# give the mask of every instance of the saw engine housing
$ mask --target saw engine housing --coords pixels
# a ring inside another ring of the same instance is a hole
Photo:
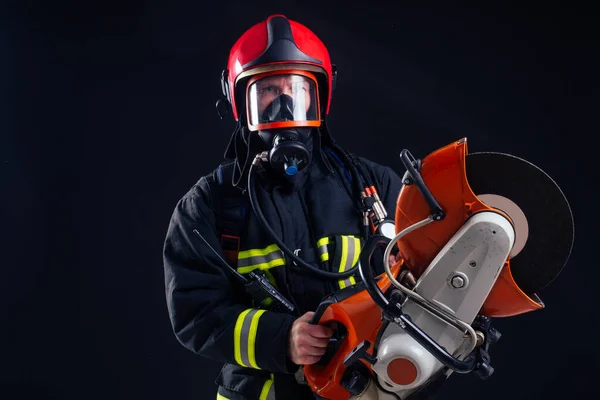
[[[484,211],[473,216],[465,223],[440,252],[420,278],[413,290],[456,318],[469,324],[473,323],[504,265],[514,243],[515,233],[510,221],[499,213]],[[373,366],[373,370],[378,376],[383,387],[394,392],[419,387],[445,366],[397,324],[388,324],[377,347],[377,361]],[[411,320],[449,353],[456,357],[466,357],[478,343],[472,343],[472,338],[465,340],[463,332],[451,326],[420,306],[419,303],[408,297],[402,304],[402,311],[410,316]],[[464,344],[468,347],[461,350],[459,346]]]
[[[444,380],[454,372],[463,374],[474,373],[485,379],[493,373],[488,349],[501,336],[491,325],[491,318],[512,316],[542,309],[544,305],[536,293],[526,293],[515,280],[511,271],[511,259],[527,240],[522,228],[523,224],[494,203],[496,197],[483,193],[477,193],[470,187],[466,169],[467,141],[463,138],[430,154],[422,160],[417,160],[405,149],[400,155],[407,170],[403,178],[403,187],[398,197],[395,218],[396,235],[392,237],[374,236],[363,246],[359,262],[360,281],[355,285],[335,293],[323,300],[311,322],[325,324],[336,322],[344,329],[320,362],[303,367],[305,378],[318,398],[332,400],[385,400],[410,399],[436,381]],[[384,260],[385,272],[375,277],[370,266],[374,251],[379,246],[385,246]],[[388,257],[396,247],[401,257],[395,265],[388,265]]]

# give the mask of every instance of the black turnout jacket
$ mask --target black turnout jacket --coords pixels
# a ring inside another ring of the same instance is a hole
[[[181,344],[193,352],[224,364],[215,382],[218,387],[217,399],[277,400],[312,399],[313,395],[307,386],[297,382],[295,374],[300,368],[291,362],[288,353],[289,332],[295,319],[306,312],[315,310],[325,296],[359,281],[359,273],[348,279],[330,280],[313,276],[292,263],[283,253],[261,226],[247,199],[248,195],[243,179],[237,179],[239,188],[232,183],[239,172],[239,159],[225,164],[199,179],[177,202],[167,231],[163,254],[167,305],[174,333]],[[336,166],[325,157],[328,148],[315,146],[312,163],[298,174],[298,180],[291,184],[272,177],[272,171],[265,170],[257,175],[257,198],[266,220],[278,236],[306,262],[330,271],[344,271],[356,265],[362,243],[362,222],[356,195],[348,191],[348,182],[352,180],[341,160]],[[296,306],[296,314],[258,309],[239,283],[227,272],[214,252],[192,232],[195,228],[221,256],[225,256],[221,243],[220,211],[222,193],[237,197],[242,205],[243,225],[236,269],[243,275],[252,271],[263,274]],[[396,200],[401,187],[401,178],[391,169],[361,158],[377,189],[390,218],[394,216]]]

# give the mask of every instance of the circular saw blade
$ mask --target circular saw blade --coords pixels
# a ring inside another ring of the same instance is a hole
[[[470,153],[466,157],[466,173],[469,184],[474,194],[488,206],[500,209],[513,219],[516,233],[515,244],[511,253],[511,271],[515,281],[523,291],[529,295],[535,294],[552,282],[562,271],[570,255],[574,238],[574,221],[568,201],[559,187],[545,172],[530,162],[508,154],[489,152]]]

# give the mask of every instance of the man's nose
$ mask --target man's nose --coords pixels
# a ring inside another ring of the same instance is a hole
[[[292,88],[286,85],[282,88],[281,93],[284,94],[291,96],[293,93]]]

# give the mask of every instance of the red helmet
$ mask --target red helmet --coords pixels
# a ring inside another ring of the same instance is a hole
[[[264,76],[276,73],[283,73],[294,74],[314,78],[318,94],[317,103],[319,108],[317,121],[310,121],[309,126],[320,126],[320,119],[329,112],[330,104],[337,74],[335,66],[331,64],[330,57],[327,49],[320,39],[310,30],[302,24],[288,19],[282,15],[277,14],[269,16],[266,20],[253,26],[242,35],[233,46],[230,52],[227,69],[223,71],[221,81],[223,94],[231,106],[234,119],[238,121],[246,110],[247,104],[246,98],[248,88],[256,79],[258,75]],[[261,128],[250,121],[249,125],[253,130]]]

